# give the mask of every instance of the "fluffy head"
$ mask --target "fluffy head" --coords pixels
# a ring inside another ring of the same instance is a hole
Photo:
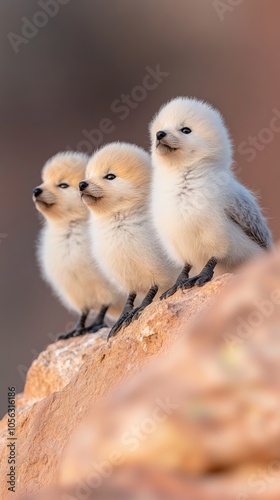
[[[179,97],[163,105],[150,124],[150,131],[153,159],[159,159],[168,165],[181,168],[193,167],[199,164],[212,164],[219,165],[226,168],[230,167],[232,159],[232,153],[231,142],[221,114],[215,109],[205,102],[191,98]]]
[[[138,205],[142,206],[148,196],[151,176],[151,164],[150,155],[141,148],[135,145],[126,143],[116,142],[104,146],[95,153],[91,158],[88,163],[86,171],[86,181],[87,187],[81,191],[82,198],[91,210],[100,215],[109,215],[113,213],[120,212]]]
[[[88,212],[81,200],[78,189],[80,181],[84,178],[88,156],[84,154],[75,152],[63,152],[57,154],[48,160],[42,170],[42,183],[34,189],[34,194],[38,188],[42,191],[38,196],[33,195],[33,200],[38,211],[42,213],[45,218],[58,222],[70,221],[88,218]]]

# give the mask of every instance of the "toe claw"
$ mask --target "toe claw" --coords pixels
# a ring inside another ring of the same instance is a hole
[[[166,299],[174,294],[178,289],[178,287],[176,286],[174,286],[172,287],[166,291],[160,296],[160,300],[162,300]]]
[[[117,330],[113,328],[112,327],[107,337],[107,341],[109,341],[109,339],[113,337],[117,334],[118,330]]]
[[[138,319],[142,311],[143,310],[139,307],[134,310],[128,313],[117,322],[111,329],[108,335],[107,340],[108,340],[112,337],[113,337],[123,328],[125,328],[130,325],[133,321]]]
[[[65,339],[70,338],[66,335],[60,335],[59,337],[58,335],[57,341],[62,340],[67,340]]]
[[[139,312],[139,308],[137,308],[128,315],[124,322],[122,326],[126,327],[130,325],[136,318],[137,320],[137,315]]]
[[[108,335],[107,340],[108,340],[112,337],[113,337],[120,331],[123,326],[125,326],[125,323],[130,314],[131,313],[126,313],[126,315],[125,315],[120,318],[119,319],[111,329]]]
[[[115,336],[118,333],[122,326],[122,324],[118,325],[119,324],[115,324],[111,329],[107,337],[107,341],[111,338]]]
[[[202,279],[198,279],[196,282],[196,285],[200,287],[202,287],[206,282],[206,281]]]
[[[141,312],[143,311],[137,311],[136,314],[133,315],[132,321],[137,320],[138,320],[141,315]]]
[[[190,279],[183,285],[183,289],[189,289],[195,286],[197,283],[196,279]]]
[[[73,332],[68,333],[70,334],[60,335],[57,340],[66,340],[75,336],[75,333]]]
[[[130,323],[135,320],[138,320],[143,310],[141,307],[137,307],[133,312],[131,316]]]
[[[199,277],[198,278],[196,284],[201,287],[202,286],[210,281],[211,281],[212,277],[213,276],[201,276]]]
[[[80,336],[86,333],[87,332],[86,328],[81,328],[83,329],[77,329],[72,331],[67,334],[61,335],[56,339],[59,340],[68,340],[70,338],[74,338],[78,336]]]
[[[103,324],[98,324],[94,325],[94,324],[87,328],[86,331],[88,333],[97,333],[100,329],[104,328],[108,328],[108,324],[107,326],[106,323],[101,323]]]

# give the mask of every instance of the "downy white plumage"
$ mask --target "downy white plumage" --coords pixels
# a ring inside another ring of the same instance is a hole
[[[37,209],[44,217],[44,226],[40,235],[38,247],[38,257],[43,277],[50,285],[63,304],[69,309],[80,313],[80,318],[76,327],[73,331],[59,338],[67,338],[81,334],[87,331],[95,332],[104,324],[104,317],[109,306],[109,313],[114,317],[118,316],[123,306],[123,297],[101,272],[92,255],[88,229],[88,222],[89,212],[81,200],[77,184],[84,178],[88,157],[83,154],[73,152],[57,153],[46,163],[42,171],[42,184],[33,189],[33,200]],[[85,321],[90,310],[100,311],[91,327],[85,328]]]
[[[253,195],[236,179],[232,170],[232,145],[225,124],[219,112],[206,103],[195,99],[180,97],[169,102],[162,107],[151,122],[150,129],[153,171],[152,192],[152,214],[155,228],[165,249],[174,261],[184,265],[183,270],[174,286],[165,293],[163,297],[171,295],[179,288],[186,288],[196,285],[202,285],[211,279],[215,270],[216,274],[231,271],[249,259],[272,247],[271,236],[265,220]],[[189,278],[191,268],[193,277]]]
[[[119,320],[110,332],[109,337],[115,335],[123,325],[129,324],[152,300],[159,287],[162,291],[173,282],[178,268],[171,263],[164,253],[156,237],[152,223],[149,208],[151,169],[150,155],[142,149],[132,144],[122,143],[111,143],[98,150],[89,161],[86,171],[86,180],[79,184],[83,200],[91,210],[91,230],[93,245],[93,254],[108,278],[129,294],[125,308]],[[132,311],[135,297],[138,293],[148,293],[140,307]]]

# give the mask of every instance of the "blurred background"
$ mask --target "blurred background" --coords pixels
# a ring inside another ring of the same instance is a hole
[[[0,236],[1,272],[1,312],[0,415],[7,412],[7,387],[14,385],[19,393],[22,389],[26,372],[32,361],[45,346],[61,332],[69,330],[75,320],[57,301],[40,277],[35,256],[35,244],[41,223],[32,203],[32,188],[40,183],[40,171],[45,161],[56,152],[69,148],[91,153],[100,144],[118,139],[136,143],[149,149],[148,123],[161,104],[178,95],[194,96],[209,101],[221,111],[230,130],[234,143],[237,175],[247,186],[259,193],[275,239],[279,239],[279,169],[278,165],[280,129],[279,60],[279,26],[280,4],[278,0],[249,0],[237,2],[226,0],[82,0],[37,0],[1,0],[0,4],[1,42],[1,91],[0,95],[1,149],[1,213]],[[104,117],[109,120],[104,130]],[[149,89],[142,87],[148,82]]]

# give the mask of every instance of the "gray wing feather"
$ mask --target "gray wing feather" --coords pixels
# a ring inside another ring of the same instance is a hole
[[[238,185],[238,189],[232,192],[227,204],[226,211],[229,218],[241,227],[241,228],[248,237],[263,248],[268,249],[272,247],[272,239],[270,231],[258,205],[253,195],[242,185]]]

